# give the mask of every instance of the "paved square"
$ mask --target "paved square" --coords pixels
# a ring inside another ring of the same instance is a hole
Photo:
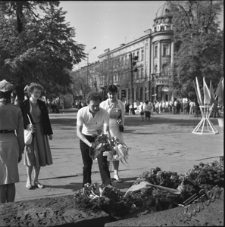
[[[223,155],[224,146],[223,137],[223,128],[219,128],[217,119],[211,118],[210,119],[219,132],[219,134],[213,135],[204,134],[199,136],[191,132],[202,118],[191,115],[178,114],[174,115],[170,113],[153,114],[150,122],[140,121],[140,115],[126,115],[124,139],[127,145],[130,147],[128,163],[124,164],[120,163],[119,172],[120,177],[124,180],[124,183],[113,183],[113,185],[125,192],[136,178],[145,171],[157,166],[164,170],[171,171],[175,171],[179,173],[185,173],[196,164],[200,162],[210,162],[215,160],[219,160],[219,156]],[[67,111],[59,114],[50,114],[53,131],[53,139],[50,143],[53,157],[53,165],[41,168],[40,177],[40,182],[47,186],[43,189],[37,189],[29,190],[25,188],[26,180],[26,169],[22,161],[19,165],[20,182],[16,184],[16,197],[15,201],[71,194],[82,187],[82,169],[83,165],[79,145],[79,141],[76,135],[76,113]],[[101,182],[97,161],[94,161],[92,169],[92,182]]]

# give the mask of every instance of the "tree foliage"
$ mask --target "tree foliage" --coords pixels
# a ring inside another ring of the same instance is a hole
[[[65,13],[59,6],[59,1],[0,1],[0,10],[1,14],[0,19],[0,79],[8,79],[16,85],[23,87],[31,82],[37,82],[41,84],[45,87],[47,93],[64,93],[69,89],[72,82],[70,74],[74,64],[78,64],[81,60],[85,58],[84,45],[78,44],[74,41],[75,31],[73,27],[70,27],[70,24],[65,22]]]
[[[81,93],[84,96],[86,96],[88,92],[92,91],[91,90],[90,87],[87,83],[86,76],[86,74],[82,73],[81,69],[76,71],[72,71],[70,74],[73,79],[72,78],[73,83],[71,87],[71,93],[72,93],[74,98],[76,97],[74,96],[79,96]]]
[[[172,88],[178,95],[187,97],[195,93],[194,90],[193,81],[197,76],[201,87],[203,79],[201,78],[205,77],[208,84],[211,79],[215,87],[217,85],[220,78],[223,73],[223,32],[219,28],[218,16],[221,12],[223,4],[221,0],[197,1],[190,0],[188,1],[167,1],[170,6],[171,10],[170,12],[173,18],[174,35],[175,51],[173,70],[170,83],[171,81]]]

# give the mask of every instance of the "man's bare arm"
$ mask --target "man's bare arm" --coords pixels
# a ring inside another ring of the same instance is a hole
[[[77,125],[77,134],[78,138],[88,145],[90,148],[92,145],[92,143],[87,140],[85,136],[84,136],[82,132],[82,127],[84,126],[80,125]]]

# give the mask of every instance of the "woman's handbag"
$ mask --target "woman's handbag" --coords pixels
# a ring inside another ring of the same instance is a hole
[[[119,130],[120,132],[124,132],[124,126],[121,124],[122,122],[120,117],[117,121],[117,122],[119,126]]]
[[[29,145],[32,143],[32,139],[33,135],[32,137],[32,131],[30,130],[24,129],[24,141],[25,145]],[[30,124],[32,124],[30,118],[28,114],[27,114]]]

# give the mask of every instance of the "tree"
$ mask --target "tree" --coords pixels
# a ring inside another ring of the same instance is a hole
[[[223,71],[223,62],[221,65],[221,58],[223,54],[223,50],[222,46],[223,40],[223,31],[219,31],[219,23],[217,19],[218,15],[222,12],[222,0],[198,1],[188,0],[190,1],[167,1],[170,6],[171,11],[170,12],[173,19],[174,34],[175,52],[173,68],[173,72],[170,78],[170,81],[172,88],[178,95],[187,97],[194,93],[193,81],[197,76],[202,86],[202,78],[205,77],[207,81],[212,80],[215,86],[217,84]]]
[[[71,91],[73,97],[75,101],[75,96],[79,96],[81,92],[85,97],[87,93],[90,92],[90,88],[87,83],[86,76],[86,70],[84,71],[80,69],[81,70],[73,71],[70,74],[73,79],[72,78],[73,82],[72,86]]]
[[[69,90],[72,80],[70,76],[70,72],[74,64],[78,63],[85,58],[84,45],[76,43],[73,39],[76,31],[65,22],[65,14],[59,6],[59,1],[11,1],[0,2],[0,8],[3,15],[0,20],[0,77],[9,78],[15,84],[19,101],[22,102],[24,95],[23,90],[26,84],[33,82],[37,82],[41,84],[45,87],[47,93],[64,93]],[[41,11],[42,15],[37,13]]]

